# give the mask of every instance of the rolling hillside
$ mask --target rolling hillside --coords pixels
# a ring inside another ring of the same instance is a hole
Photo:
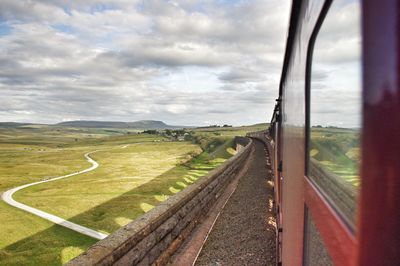
[[[83,128],[117,128],[122,129],[126,128],[135,129],[174,129],[185,128],[184,126],[180,126],[168,125],[162,121],[150,120],[143,120],[132,122],[125,122],[103,121],[90,121],[79,120],[75,121],[71,121],[63,122],[55,124],[40,124],[40,125],[45,127],[48,126],[66,127]],[[5,122],[0,122],[0,128],[10,128],[31,127],[40,126],[38,124],[30,123]]]
[[[182,126],[174,126],[168,125],[161,121],[151,120],[139,120],[141,121],[129,122],[122,122],[100,121],[73,121],[63,122],[56,124],[56,126],[75,127],[98,128],[125,128],[148,129],[169,129],[182,128]]]

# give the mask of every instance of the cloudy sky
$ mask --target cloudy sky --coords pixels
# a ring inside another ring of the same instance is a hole
[[[230,124],[239,125],[269,121],[277,95],[289,18],[290,1],[272,0],[79,0],[72,1],[57,0],[0,0],[0,121],[53,123],[71,120],[99,120],[132,121],[147,119],[162,120],[170,124],[185,125]],[[311,114],[312,124],[331,125],[350,127],[360,126],[360,35],[359,0],[335,0],[319,34],[315,47],[312,78],[312,99]]]
[[[331,6],[318,35],[315,45],[314,50],[311,80],[311,124],[316,125],[346,127],[360,127],[361,123],[361,33],[360,10],[360,0],[335,0]]]
[[[269,120],[277,94],[289,17],[289,1],[275,0],[170,0],[122,0],[112,1],[90,0],[69,1],[57,0],[28,1],[22,0],[1,0],[0,9],[0,121],[11,121],[52,123],[71,120],[105,120],[132,121],[144,119],[162,120],[170,124],[188,125],[227,124],[250,124]]]

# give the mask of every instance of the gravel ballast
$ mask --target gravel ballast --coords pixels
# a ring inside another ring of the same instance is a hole
[[[273,188],[271,184],[271,174],[267,165],[267,157],[264,145],[259,140],[253,140],[253,145],[255,145],[255,151],[251,160],[248,171],[241,178],[235,191],[222,211],[211,232],[197,260],[195,265],[199,266],[206,265],[275,265],[275,229],[274,224],[275,220],[272,208],[273,192]]]

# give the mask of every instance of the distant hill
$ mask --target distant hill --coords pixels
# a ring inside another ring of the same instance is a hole
[[[14,128],[28,125],[32,125],[29,123],[25,123],[9,122],[0,122],[0,128]]]
[[[183,126],[176,126],[168,125],[161,121],[149,120],[140,120],[142,121],[130,122],[123,122],[101,121],[72,121],[62,122],[54,125],[56,126],[71,127],[76,127],[97,128],[124,128],[147,129],[172,129],[183,128]]]

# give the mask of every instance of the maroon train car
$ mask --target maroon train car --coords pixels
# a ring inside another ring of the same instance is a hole
[[[400,265],[400,64],[400,1],[394,0],[372,1],[338,0],[334,1],[312,0],[307,1],[293,0],[283,68],[278,99],[271,122],[270,133],[274,149],[275,189],[279,250],[279,263],[287,265]]]

